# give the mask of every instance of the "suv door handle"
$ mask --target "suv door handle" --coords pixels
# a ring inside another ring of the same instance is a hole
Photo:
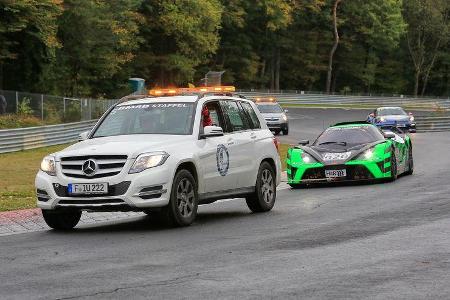
[[[253,139],[256,139],[257,137],[257,136],[253,131],[250,136],[252,140]]]

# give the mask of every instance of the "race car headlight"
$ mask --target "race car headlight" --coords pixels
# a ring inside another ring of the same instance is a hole
[[[138,173],[150,168],[156,167],[161,165],[165,163],[165,162],[169,156],[166,152],[154,152],[152,153],[145,153],[138,156],[135,161],[133,165],[130,169],[129,174]]]
[[[376,160],[377,158],[376,154],[374,152],[374,148],[370,148],[362,153],[356,157],[356,160]]]
[[[283,113],[282,118],[284,121],[287,121],[287,116],[288,115],[284,114]]]
[[[55,158],[52,156],[46,156],[42,161],[40,167],[41,170],[49,175],[54,176],[56,175],[56,167]]]
[[[380,117],[379,120],[380,122],[384,122],[386,119],[384,117]]]
[[[311,155],[305,152],[304,151],[301,155],[302,159],[304,163],[315,163],[316,161]]]

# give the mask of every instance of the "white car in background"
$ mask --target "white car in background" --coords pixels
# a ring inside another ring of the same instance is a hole
[[[230,94],[193,94],[172,96],[145,97],[120,103],[107,111],[92,130],[81,135],[84,140],[58,152],[44,158],[35,181],[38,207],[42,209],[43,216],[47,224],[54,229],[67,230],[76,226],[83,211],[143,211],[156,218],[162,219],[175,226],[186,226],[193,222],[197,214],[197,205],[210,203],[224,198],[245,198],[249,208],[254,212],[264,212],[273,209],[276,197],[276,187],[280,181],[281,164],[277,150],[277,142],[253,102]],[[162,91],[156,95],[165,95]]]

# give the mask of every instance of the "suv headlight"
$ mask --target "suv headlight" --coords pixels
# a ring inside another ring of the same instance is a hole
[[[40,167],[41,170],[49,175],[54,176],[56,175],[56,167],[55,158],[52,156],[46,156],[42,161]]]
[[[288,121],[286,120],[288,119],[286,114],[282,114],[282,118],[284,121]]]
[[[145,153],[138,156],[132,166],[129,172],[129,174],[138,173],[150,168],[156,167],[161,165],[165,163],[165,162],[169,156],[170,155],[165,152],[154,152],[150,153]]]

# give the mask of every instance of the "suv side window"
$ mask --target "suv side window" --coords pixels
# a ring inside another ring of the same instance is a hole
[[[224,108],[224,113],[228,118],[229,123],[231,132],[232,131],[240,131],[250,129],[250,127],[247,121],[243,112],[235,101],[221,101],[221,103]]]
[[[205,104],[202,111],[202,113],[205,107],[206,107],[211,121],[211,125],[216,126],[222,127],[223,130],[225,130],[225,124],[222,113],[220,105],[218,101],[212,101]],[[204,126],[205,124],[205,117],[206,116],[202,115],[202,122]]]
[[[261,127],[259,119],[253,108],[250,103],[246,102],[241,102],[241,105],[244,110],[249,117],[250,120],[252,124],[251,124],[252,129],[260,129]]]

